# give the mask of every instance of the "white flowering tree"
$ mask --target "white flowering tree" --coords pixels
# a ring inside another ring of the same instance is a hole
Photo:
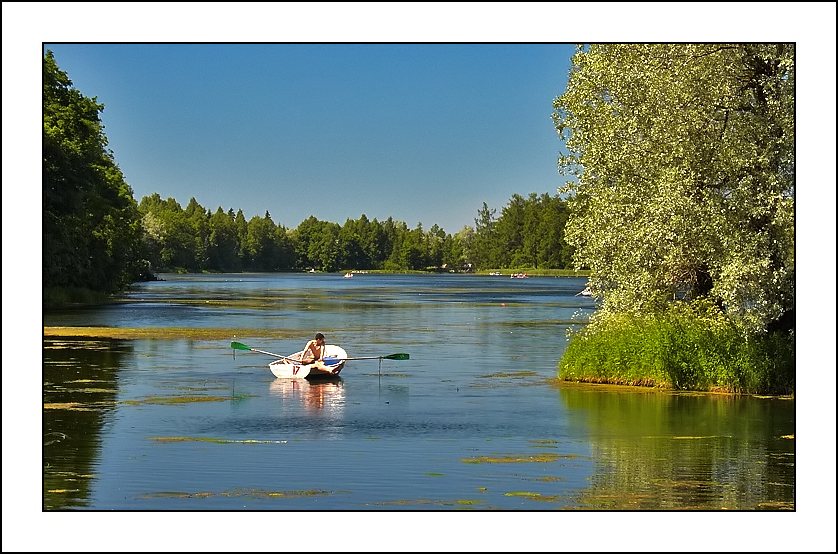
[[[597,44],[577,48],[566,92],[554,101],[554,123],[570,153],[558,159],[561,171],[574,177],[567,186],[571,211],[565,238],[575,249],[575,263],[591,270],[590,286],[603,301],[603,313],[648,313],[665,308],[673,300],[709,299],[746,332],[759,332],[794,306],[794,211],[795,165],[794,151],[795,53],[793,44]]]

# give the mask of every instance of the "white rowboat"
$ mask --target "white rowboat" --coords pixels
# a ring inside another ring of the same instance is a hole
[[[326,345],[322,365],[318,363],[302,364],[298,361],[301,357],[302,351],[272,362],[268,365],[271,371],[277,378],[289,378],[304,379],[336,377],[345,365],[347,356],[346,351],[337,345]],[[324,365],[328,370],[322,369]]]

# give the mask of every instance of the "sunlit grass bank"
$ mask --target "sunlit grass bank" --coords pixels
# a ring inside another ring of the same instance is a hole
[[[559,379],[575,381],[638,385],[687,390],[721,391],[745,393],[790,394],[794,393],[795,355],[793,335],[777,333],[768,335],[745,337],[729,320],[711,317],[680,305],[664,314],[644,316],[612,316],[601,318],[572,336],[558,367]]]

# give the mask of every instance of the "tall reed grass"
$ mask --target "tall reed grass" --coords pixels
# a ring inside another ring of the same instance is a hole
[[[558,367],[559,378],[567,380],[652,386],[685,390],[720,391],[767,394],[790,394],[794,392],[795,370],[795,346],[793,333],[778,333],[748,336],[741,332],[734,323],[709,304],[676,303],[663,313],[651,315],[598,314],[587,327],[573,334]]]

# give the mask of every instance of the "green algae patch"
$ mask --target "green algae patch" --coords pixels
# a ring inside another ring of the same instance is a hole
[[[537,477],[533,480],[543,482],[559,482],[565,480],[561,477],[555,476],[540,476],[542,477]]]
[[[275,491],[256,489],[238,489],[221,493],[220,496],[235,497],[242,496],[272,498],[299,498],[304,497],[327,496],[334,494],[332,491],[320,490],[316,489],[302,490]]]
[[[223,402],[237,399],[239,397],[227,396],[196,396],[152,396],[137,400],[124,400],[123,403],[129,405],[175,405],[195,403],[206,402]]]
[[[200,442],[220,444],[287,444],[288,440],[271,440],[249,439],[226,439],[207,437],[195,437],[175,436],[173,437],[150,437],[150,440],[158,442],[167,443],[192,442]]]
[[[671,439],[674,440],[700,440],[706,439],[729,438],[733,438],[729,436],[724,436],[713,435],[709,436],[672,436]]]
[[[43,406],[44,409],[55,409],[72,410],[89,411],[94,409],[88,406],[88,405],[76,402],[69,402],[67,403],[44,403]]]
[[[479,378],[517,378],[536,377],[540,375],[534,371],[513,371],[511,372],[498,372],[490,374],[479,376]]]
[[[626,491],[619,493],[585,493],[585,497],[581,501],[580,505],[569,506],[568,509],[575,510],[650,510],[663,509],[676,510],[703,509],[699,507],[683,506],[675,506],[668,508],[661,508],[654,494]]]
[[[181,498],[185,499],[196,498],[225,497],[277,498],[296,498],[320,496],[327,496],[335,493],[329,491],[312,489],[306,490],[275,491],[260,489],[234,489],[229,491],[215,492],[202,491],[198,492],[189,492],[167,491],[146,494],[139,497],[144,499],[159,498]]]
[[[785,501],[772,501],[768,502],[761,502],[757,504],[756,508],[763,510],[794,510],[794,503]]]
[[[71,481],[76,481],[82,479],[92,479],[96,477],[96,474],[86,474],[78,473],[70,471],[54,471],[50,475],[63,478],[64,480]]]
[[[425,499],[421,498],[419,499],[407,499],[379,502],[373,503],[373,505],[382,506],[425,506],[429,505],[436,506],[450,507],[471,506],[485,503],[481,500],[471,499],[443,500]]]
[[[82,403],[78,402],[50,403],[44,403],[42,407],[46,410],[58,410],[81,411],[99,411],[104,409],[113,407],[116,403],[109,401],[103,402]]]
[[[151,498],[206,498],[216,496],[216,493],[206,492],[196,492],[192,493],[171,491],[165,491],[163,492],[151,493],[140,496],[140,498],[148,499]]]
[[[241,329],[219,328],[167,327],[132,328],[95,326],[88,327],[74,326],[44,326],[43,331],[44,337],[122,339],[193,340],[221,340],[228,341],[236,336],[269,339],[284,338],[295,338],[299,336],[299,332],[279,329]]]
[[[523,491],[513,491],[505,493],[504,492],[504,496],[511,497],[518,497],[525,498],[529,500],[544,502],[555,502],[561,500],[561,496],[555,495],[544,495],[540,493],[535,492]]]
[[[226,391],[230,389],[230,387],[227,383],[223,385],[195,386],[174,386],[160,387],[163,388],[184,392],[203,392],[223,390]]]
[[[554,462],[561,458],[567,458],[576,457],[576,455],[542,454],[537,455],[511,456],[500,456],[496,457],[488,456],[480,456],[460,459],[463,463],[474,464],[498,464],[521,463],[547,463]]]

